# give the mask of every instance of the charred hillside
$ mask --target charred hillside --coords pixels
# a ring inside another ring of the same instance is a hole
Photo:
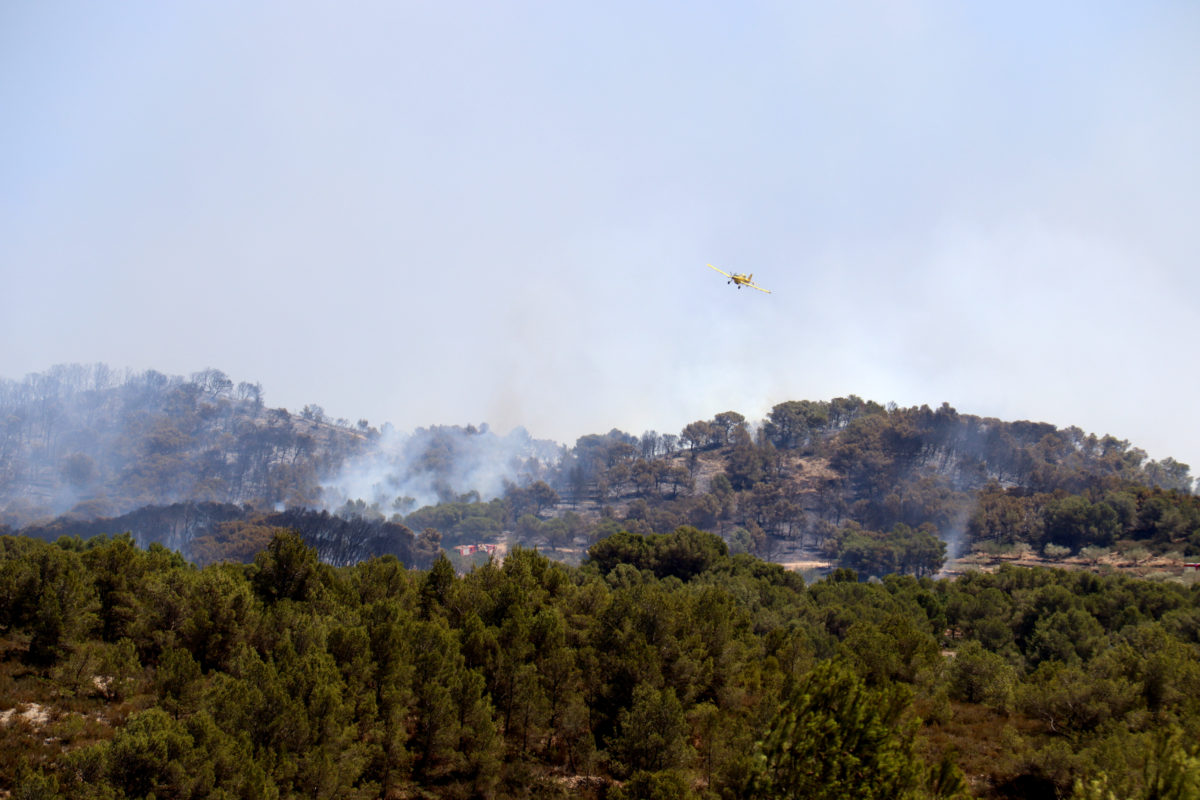
[[[734,548],[774,560],[839,564],[870,574],[937,572],[947,559],[981,547],[996,552],[1030,550],[1056,558],[1084,556],[1095,563],[1111,548],[1146,548],[1148,554],[1200,554],[1200,511],[1187,466],[1171,460],[1153,461],[1126,441],[1028,421],[1009,422],[959,413],[947,405],[901,409],[850,397],[826,402],[797,401],[780,404],[757,426],[733,411],[687,425],[679,436],[648,433],[639,438],[618,431],[581,438],[564,460],[552,483],[563,499],[550,519],[526,515],[516,527],[525,542],[552,546],[578,545],[583,530],[667,533],[684,524],[719,533]]]
[[[308,405],[300,415],[265,407],[258,385],[234,384],[221,372],[209,369],[186,380],[153,373],[116,375],[102,366],[61,368],[0,386],[0,523],[44,539],[130,532],[140,545],[158,542],[200,563],[249,560],[277,525],[297,530],[325,561],[341,564],[387,552],[407,563],[425,564],[440,549],[469,551],[471,545],[526,544],[575,562],[595,540],[618,531],[665,535],[685,525],[719,534],[731,549],[786,563],[851,567],[865,574],[931,574],[968,551],[1101,563],[1130,552],[1132,561],[1200,555],[1200,511],[1187,464],[1152,460],[1126,440],[1030,421],[1011,422],[959,413],[951,407],[889,407],[856,397],[780,403],[760,422],[732,410],[689,423],[677,434],[611,432],[581,436],[571,448],[533,439],[521,428],[500,437],[485,426],[435,427],[408,434],[327,420],[319,408]]]
[[[210,368],[186,379],[154,372],[119,372],[100,364],[60,366],[20,381],[0,380],[0,523],[16,526],[63,513],[85,520],[123,514],[143,506],[188,501],[248,504],[267,507],[312,504],[318,500],[322,479],[348,458],[362,451],[377,433],[363,422],[353,429],[344,421],[330,422],[318,406],[307,406],[300,415],[266,407],[259,384],[235,383],[222,372]]]

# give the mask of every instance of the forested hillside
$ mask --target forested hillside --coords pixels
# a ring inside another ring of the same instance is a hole
[[[265,407],[261,386],[244,382],[236,385],[220,370],[208,369],[185,379],[152,371],[141,373],[117,372],[99,364],[61,366],[19,381],[0,380],[0,522],[15,526],[67,512],[79,520],[119,515],[147,505],[163,505],[178,501],[303,505],[319,502],[321,479],[366,445],[375,433],[364,422],[352,429],[346,421],[329,422],[317,406],[307,406],[300,415]]]
[[[595,543],[583,567],[571,567],[521,548],[461,576],[441,557],[426,571],[411,571],[390,555],[339,568],[322,563],[294,534],[277,531],[251,563],[195,567],[158,545],[138,550],[128,537],[45,541],[0,536],[0,789],[22,798],[605,798],[609,800],[729,798],[1196,798],[1200,789],[1200,587],[1060,570],[1013,568],[951,580],[898,576],[863,583],[845,569],[810,585],[796,574],[746,555],[730,556],[721,538],[683,527],[669,535],[618,534]]]
[[[1151,459],[1127,441],[1039,423],[979,418],[942,407],[894,408],[855,397],[780,403],[760,422],[729,410],[670,434],[592,433],[565,447],[475,426],[426,428],[408,435],[327,419],[319,408],[267,410],[260,390],[209,369],[188,379],[111,373],[101,366],[63,368],[0,386],[0,535],[0,561],[0,789],[24,798],[389,797],[782,798],[786,797],[1197,798],[1200,789],[1200,587],[1181,561],[1200,561],[1200,506],[1187,465]],[[1088,568],[1080,572],[995,565],[1019,558]],[[957,554],[958,579],[935,578]],[[808,566],[808,578],[768,560]]]
[[[981,549],[994,554],[1032,552],[1051,559],[1074,557],[1098,562],[1122,552],[1144,560],[1154,556],[1177,560],[1200,554],[1200,499],[1193,495],[1189,467],[1169,458],[1155,462],[1127,441],[1041,423],[1003,421],[958,413],[944,403],[939,409],[885,407],[852,396],[827,402],[795,401],[780,404],[757,426],[733,410],[687,425],[679,436],[648,433],[639,438],[618,432],[582,438],[566,456],[554,480],[572,510],[599,508],[603,531],[618,529],[663,533],[685,524],[719,533],[736,549],[783,561],[805,553],[876,576],[900,571],[920,576],[940,570],[946,558]],[[569,510],[547,521],[526,520],[516,527],[532,542],[554,546],[580,527]]]
[[[484,426],[441,426],[405,434],[341,420],[331,424],[315,405],[296,415],[263,406],[261,389],[208,369],[186,380],[153,373],[117,375],[101,366],[60,368],[16,382],[0,382],[0,526],[46,539],[130,531],[141,546],[157,541],[199,563],[249,560],[279,524],[295,529],[329,564],[344,565],[374,555],[393,554],[409,565],[427,566],[440,549],[530,545],[575,564],[596,539],[615,532],[668,533],[685,524],[719,534],[734,551],[818,569],[846,566],[868,575],[938,573],[951,558],[966,556],[1168,568],[1200,554],[1200,507],[1188,466],[1167,458],[1156,462],[1126,440],[1028,421],[1009,422],[959,413],[950,406],[899,408],[853,397],[779,403],[760,421],[729,410],[688,424],[677,434],[611,432],[582,436],[569,448],[534,439],[521,428],[501,437]],[[465,570],[472,560],[454,553],[456,566]]]

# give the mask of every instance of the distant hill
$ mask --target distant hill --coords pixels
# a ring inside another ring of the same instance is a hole
[[[601,532],[618,529],[641,533],[667,533],[685,524],[720,534],[733,548],[785,563],[851,567],[868,576],[902,572],[920,575],[940,571],[947,559],[978,551],[1004,559],[1028,556],[1095,565],[1147,561],[1153,556],[1174,563],[1200,554],[1200,499],[1193,495],[1189,467],[1170,458],[1155,462],[1125,440],[1029,421],[1008,422],[959,413],[944,403],[939,409],[887,407],[852,396],[827,402],[797,401],[777,404],[765,420],[753,424],[733,410],[687,425],[679,436],[648,433],[638,438],[619,432],[581,438],[565,457],[551,483],[564,494],[555,518],[518,522],[517,531],[528,543],[554,546],[574,539],[594,521]],[[1113,559],[1115,551],[1132,552],[1130,559]]]
[[[717,533],[734,549],[786,563],[849,566],[865,574],[933,574],[954,557],[971,551],[1105,562],[1110,551],[1139,550],[1158,557],[1200,555],[1200,512],[1188,466],[1169,458],[1154,462],[1126,440],[1030,421],[1009,422],[959,413],[949,406],[900,408],[857,398],[780,403],[758,422],[730,410],[688,424],[678,433],[612,431],[582,436],[570,447],[533,439],[521,428],[501,437],[484,427],[442,426],[404,434],[327,418],[318,406],[306,406],[300,414],[264,407],[261,386],[234,382],[218,370],[205,370],[186,379],[153,373],[119,373],[99,365],[58,367],[20,382],[0,381],[0,524],[41,537],[132,531],[140,544],[158,541],[199,561],[246,560],[284,510],[325,512],[325,522],[300,514],[287,518],[326,559],[338,564],[385,551],[423,564],[440,548],[506,540],[541,547],[566,560],[577,560],[591,543],[618,530],[660,535],[686,525]],[[356,525],[330,527],[330,516]]]
[[[82,520],[125,513],[142,506],[183,501],[202,501],[262,505],[306,505],[318,501],[322,477],[365,448],[378,433],[363,424],[356,428],[326,420],[319,407],[309,406],[300,415],[265,407],[259,384],[234,383],[223,372],[209,368],[186,379],[154,372],[118,372],[99,364],[59,366],[21,381],[0,380],[0,522],[15,526],[66,512]]]

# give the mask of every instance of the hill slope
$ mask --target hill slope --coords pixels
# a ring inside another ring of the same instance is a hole
[[[1024,552],[1103,563],[1114,548],[1178,559],[1200,553],[1200,516],[1188,467],[1171,459],[1152,461],[1127,441],[1028,421],[1009,422],[959,413],[951,407],[887,407],[855,397],[781,403],[757,423],[732,410],[688,424],[679,434],[609,432],[582,436],[569,449],[533,439],[521,429],[501,437],[482,427],[440,427],[401,436],[360,423],[329,423],[313,405],[299,415],[263,406],[261,389],[208,369],[186,380],[153,373],[117,375],[99,366],[63,367],[0,387],[0,523],[41,536],[132,530],[141,544],[159,541],[199,561],[246,558],[282,507],[329,511],[346,520],[362,519],[367,542],[348,544],[312,517],[294,516],[315,526],[305,537],[326,559],[339,563],[392,541],[398,558],[425,563],[438,548],[508,540],[544,547],[572,561],[593,541],[617,530],[664,534],[686,524],[720,534],[734,548],[781,562],[848,565],[866,574],[937,572],[947,559],[974,550],[999,555]],[[406,533],[379,537],[375,525],[405,526]],[[202,504],[233,507],[212,516]]]
[[[328,422],[318,408],[308,407],[302,415],[265,407],[260,385],[233,382],[218,370],[205,370],[186,379],[155,373],[117,373],[103,365],[61,366],[18,382],[0,380],[0,523],[19,525],[56,514],[70,513],[83,519],[127,513],[141,506],[189,500],[263,505],[315,503],[323,477],[347,458],[363,450],[375,433],[364,425],[356,429]]]

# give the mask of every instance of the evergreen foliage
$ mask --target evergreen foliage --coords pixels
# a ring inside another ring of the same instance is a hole
[[[296,534],[278,530],[253,564],[195,567],[159,546],[140,550],[128,536],[51,542],[0,536],[0,787],[16,796],[55,798],[186,797],[582,797],[607,798],[848,797],[1193,797],[1197,786],[1195,741],[1200,739],[1200,600],[1196,588],[1123,576],[1012,567],[945,580],[896,575],[868,584],[846,569],[814,583],[747,555],[729,555],[715,536],[685,527],[666,535],[621,534],[597,543],[583,567],[569,567],[523,547],[459,575],[444,557],[426,571],[408,569],[388,555],[343,568],[323,564]]]
[[[851,797],[901,800],[916,796],[925,776],[914,752],[914,726],[902,719],[909,702],[905,691],[896,685],[873,689],[847,667],[834,660],[821,663],[784,699],[762,745],[764,768],[754,794],[766,798],[811,798],[815,800]]]
[[[1200,560],[1200,505],[1186,464],[1152,461],[1126,441],[1033,422],[1005,422],[939,409],[887,407],[855,397],[781,403],[759,425],[729,410],[670,434],[582,436],[555,464],[529,465],[495,497],[454,490],[450,477],[464,445],[487,434],[472,427],[435,429],[408,454],[442,501],[419,509],[412,497],[349,499],[335,512],[315,510],[321,477],[371,446],[378,432],[330,420],[314,405],[297,416],[263,407],[261,389],[208,369],[185,380],[152,373],[119,376],[97,364],[0,384],[0,535],[0,568],[0,789],[18,797],[675,798],[793,797],[1190,798],[1200,793],[1200,595],[1194,580],[1143,580],[1110,571],[1109,563]],[[1012,567],[934,580],[949,558],[971,549],[999,554],[1027,552],[1089,568],[1077,572]],[[826,579],[809,581],[757,557],[797,554],[830,564]],[[468,550],[503,538],[513,545],[502,560]],[[44,519],[64,502],[74,506],[68,516]]]

